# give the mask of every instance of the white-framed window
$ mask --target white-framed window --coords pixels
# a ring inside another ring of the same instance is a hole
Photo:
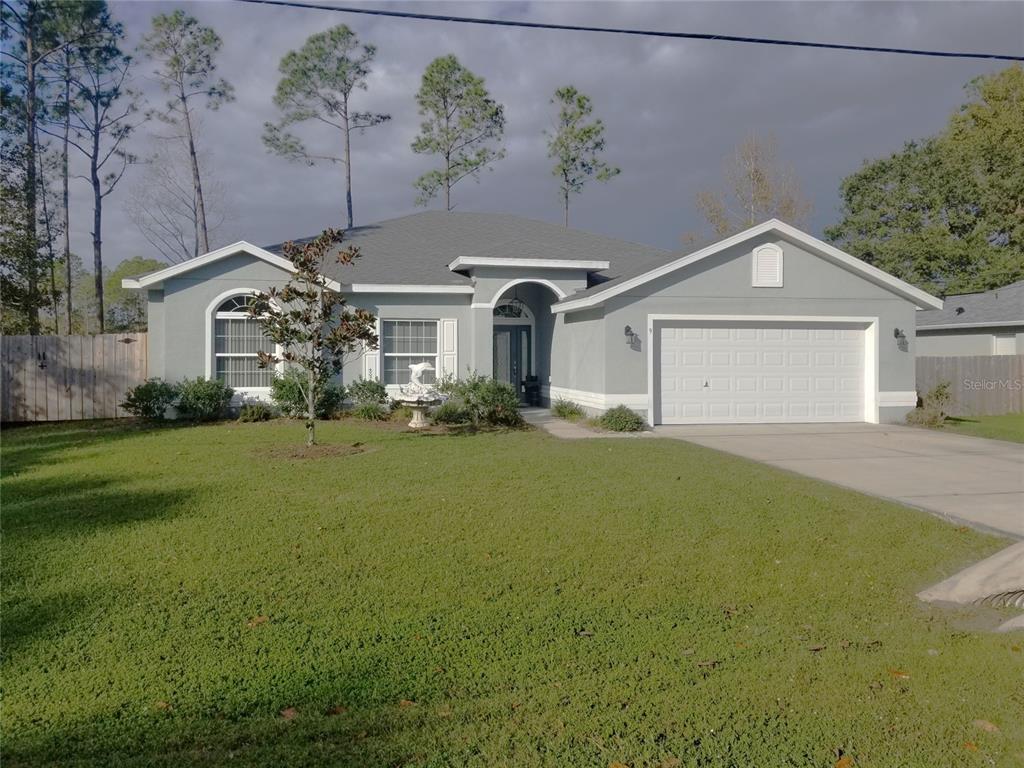
[[[439,368],[438,353],[438,336],[439,320],[381,320],[382,384],[395,386],[405,385],[410,382],[409,365],[428,362],[432,364],[436,372]],[[423,383],[433,383],[436,378],[436,373],[426,372],[422,378]]]
[[[262,351],[271,354],[275,352],[275,344],[263,334],[260,324],[248,316],[247,308],[250,298],[249,294],[239,294],[228,298],[218,305],[214,314],[213,327],[213,377],[236,389],[265,389],[270,387],[274,376],[274,367],[260,368],[258,364],[258,353]]]
[[[765,244],[754,248],[752,255],[753,266],[752,287],[783,287],[783,253],[781,248],[774,244]]]

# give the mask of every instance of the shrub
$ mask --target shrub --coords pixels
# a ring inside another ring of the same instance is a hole
[[[387,405],[389,398],[385,386],[378,380],[360,378],[348,386],[348,394],[357,405],[373,404],[382,405]]]
[[[559,398],[552,405],[552,413],[557,417],[572,421],[576,421],[584,417],[585,413],[580,405],[570,400]]]
[[[644,430],[645,421],[634,411],[623,405],[618,405],[605,412],[599,419],[600,425],[607,430],[619,432],[632,432]]]
[[[289,417],[300,418],[306,415],[306,403],[300,384],[305,385],[306,373],[300,369],[292,368],[285,371],[283,375],[275,376],[271,386],[271,397],[282,413]],[[317,419],[330,419],[340,409],[345,398],[345,387],[328,381],[323,381],[318,388],[314,411]]]
[[[271,420],[274,416],[272,408],[265,403],[259,402],[252,402],[243,404],[239,412],[238,422],[259,422]]]
[[[381,403],[363,403],[358,405],[353,409],[352,414],[355,418],[361,419],[367,421],[383,421],[389,419],[389,411],[384,408]]]
[[[185,379],[177,387],[179,396],[177,407],[180,413],[186,417],[201,421],[207,421],[214,420],[223,416],[235,391],[219,380],[212,380],[199,377],[195,379]]]
[[[501,426],[512,427],[519,426],[524,422],[519,409],[519,396],[511,384],[488,379],[472,390],[471,397],[466,400],[467,407],[478,423],[494,426]]]
[[[922,405],[907,413],[906,422],[911,425],[931,427],[941,427],[944,423],[947,416],[945,410],[952,398],[950,382],[941,382],[921,398]]]
[[[515,427],[522,425],[523,421],[519,408],[519,397],[513,385],[471,372],[466,378],[455,381],[446,381],[445,385],[452,402],[459,404],[468,414],[472,423],[493,426]]]
[[[435,424],[456,425],[468,424],[472,422],[472,413],[460,402],[453,400],[449,400],[435,409],[431,416],[432,419]]]
[[[133,415],[147,419],[160,420],[164,418],[166,409],[173,404],[177,396],[177,391],[174,386],[157,378],[152,378],[128,390],[120,406]]]

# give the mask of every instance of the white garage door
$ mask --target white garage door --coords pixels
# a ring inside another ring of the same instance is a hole
[[[774,325],[757,327],[736,323],[714,327],[671,325],[660,327],[660,394],[660,422],[665,424],[783,422],[832,422],[864,420],[865,332],[863,328],[823,325]]]

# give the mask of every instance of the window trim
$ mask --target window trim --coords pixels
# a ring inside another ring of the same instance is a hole
[[[214,337],[215,331],[215,320],[220,319],[248,319],[247,313],[233,312],[218,313],[218,308],[228,299],[238,296],[251,296],[262,292],[258,289],[242,287],[225,291],[215,297],[208,306],[205,316],[206,333],[205,378],[212,380],[216,378],[216,358],[221,357],[239,357],[256,355],[230,354],[216,353]],[[233,387],[236,393],[259,395],[269,395],[271,387]],[[283,369],[280,363],[273,368],[275,373],[280,373]],[[275,354],[280,357],[281,351],[281,345],[275,345]]]
[[[440,361],[442,344],[442,326],[440,318],[392,317],[385,318],[381,317],[379,321],[380,325],[379,332],[379,368],[378,379],[385,387],[395,392],[404,384],[388,383],[386,379],[387,368],[386,361],[387,357],[424,358],[430,358],[431,354],[415,353],[385,353],[384,346],[385,324],[395,322],[408,322],[435,323],[435,349],[433,365],[435,370],[435,377],[441,377]]]

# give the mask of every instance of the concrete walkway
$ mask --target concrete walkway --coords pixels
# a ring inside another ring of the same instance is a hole
[[[676,438],[753,459],[770,465],[933,512],[949,520],[1024,540],[1024,445],[901,426],[860,424],[804,424],[800,425],[721,425],[659,426],[653,431],[656,436]]]
[[[523,408],[521,412],[526,422],[545,431],[554,436],[563,439],[584,439],[633,438],[652,437],[651,431],[629,433],[600,431],[553,416],[550,409],[534,407]]]

